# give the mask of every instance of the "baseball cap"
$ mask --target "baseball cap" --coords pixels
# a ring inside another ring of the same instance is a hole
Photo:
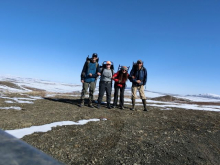
[[[98,57],[98,54],[97,53],[93,53],[92,57]]]
[[[109,61],[107,61],[106,64],[110,64],[111,66],[111,62]]]
[[[137,64],[142,63],[142,60],[138,60],[137,63]]]

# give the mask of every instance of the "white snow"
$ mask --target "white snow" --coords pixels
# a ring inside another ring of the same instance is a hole
[[[178,108],[188,109],[197,110],[209,111],[213,111],[220,112],[220,106],[213,106],[215,105],[211,106],[202,105],[190,104],[176,104],[178,103],[174,104],[173,103],[171,104],[162,105],[160,104],[147,104],[147,106],[160,107],[165,108],[169,108],[173,107]],[[135,104],[140,106],[143,104]],[[130,105],[132,104],[129,103],[124,103]]]
[[[9,107],[0,107],[0,109],[4,109],[8,110],[8,109],[21,110],[21,108],[19,107],[11,106]]]
[[[13,100],[17,102],[18,103],[22,103],[33,104],[32,100],[35,100],[37,99],[37,97],[35,98],[22,98],[12,97],[14,98],[6,97],[0,97],[1,98]],[[32,101],[24,101],[26,100],[30,100]],[[12,103],[14,102],[9,102],[8,100],[8,103]],[[38,98],[40,98],[39,96]],[[6,102],[6,101],[5,100],[5,102]]]
[[[0,76],[0,81],[8,81],[13,83],[19,86],[22,89],[16,89],[8,87],[4,85],[0,85],[0,91],[10,91],[20,93],[24,93],[30,98],[10,98],[2,95],[0,98],[10,99],[4,102],[9,103],[13,103],[11,102],[15,101],[18,103],[26,103],[33,104],[32,100],[40,99],[44,99],[40,97],[30,96],[25,92],[30,91],[32,91],[25,88],[27,87],[34,88],[43,90],[47,92],[46,95],[48,97],[54,97],[58,95],[73,96],[80,96],[81,90],[82,90],[82,86],[81,84],[75,85],[77,84],[72,84],[58,83],[41,80],[26,78],[15,77],[9,76]],[[202,106],[187,104],[180,104],[173,102],[166,102],[150,100],[147,100],[147,102],[150,106],[171,107],[177,107],[189,109],[206,110],[220,111],[219,110],[219,106]],[[220,96],[215,94],[211,94],[189,95],[185,95],[187,96],[173,94],[169,94],[170,95],[174,97],[191,100],[191,101],[196,102],[219,102],[220,104]],[[145,90],[145,94],[147,98],[147,99],[152,98],[164,96],[168,94],[158,92],[156,92]],[[125,89],[125,96],[127,96],[131,97],[131,87],[130,89],[129,87]],[[98,88],[99,90],[98,83],[94,94],[95,95],[96,98],[98,94],[99,93]],[[138,103],[142,103],[142,101],[139,96],[139,94],[137,91],[137,96],[140,98],[135,100]],[[129,98],[125,98],[125,101],[131,103],[131,99]],[[112,95],[114,92],[114,88],[112,88]],[[88,96],[88,92],[86,96],[87,98]],[[162,105],[157,105],[160,104]]]
[[[68,125],[83,125],[89,123],[87,122],[96,121],[100,121],[100,119],[90,119],[86,120],[80,120],[77,122],[70,121],[66,121],[56,122],[48,124],[37,126],[32,126],[28,128],[17,129],[13,130],[6,130],[4,131],[18,138],[21,138],[25,136],[25,135],[29,135],[35,132],[46,132],[51,130],[53,126],[54,127]],[[101,119],[104,120],[108,120],[106,119]]]
[[[76,85],[72,84],[60,83],[53,82],[41,80],[28,78],[23,78],[11,76],[0,76],[0,81],[8,81],[14,83],[24,90],[20,90],[12,88],[5,86],[0,86],[0,90],[2,87],[4,90],[8,90],[10,92],[23,92],[32,91],[26,88],[24,87],[27,87],[34,88],[47,91],[47,92],[64,93],[69,93],[75,91],[81,91],[82,89],[82,85]]]
[[[15,103],[15,102],[8,100],[4,101],[7,103]]]

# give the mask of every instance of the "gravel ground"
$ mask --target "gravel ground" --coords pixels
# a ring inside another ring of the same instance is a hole
[[[123,110],[117,109],[107,109],[104,104],[100,109],[86,107],[78,108],[79,97],[60,96],[55,98],[47,98],[34,101],[34,104],[28,104],[14,103],[9,106],[19,106],[23,109],[19,111],[15,110],[0,110],[0,128],[4,130],[23,128],[35,125],[41,125],[59,121],[77,121],[81,119],[104,118],[108,119],[97,122],[89,122],[88,124],[79,126],[74,125],[70,126],[62,126],[54,128],[50,131],[45,133],[36,133],[24,137],[21,139],[28,143],[66,164],[130,164],[134,165],[141,164],[203,164],[218,165],[220,161],[220,112],[197,111],[174,108],[162,111],[159,107],[149,107],[147,112],[142,111],[143,107],[138,107],[139,111],[131,111],[128,107]],[[0,99],[1,106],[6,106],[5,99]],[[15,94],[11,94],[10,97],[26,97]]]

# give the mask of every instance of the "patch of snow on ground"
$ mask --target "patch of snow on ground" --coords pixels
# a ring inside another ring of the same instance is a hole
[[[196,110],[211,111],[213,111],[220,112],[220,106],[209,106],[201,105],[203,106],[199,105],[201,106],[194,104],[169,104],[165,105],[153,104],[149,104],[146,106],[161,107],[165,108],[169,107],[172,108],[172,107],[177,108],[189,109]],[[132,104],[129,103],[124,103],[130,105]],[[135,105],[140,105],[140,106],[143,104],[137,104]]]
[[[0,85],[0,90],[1,92],[5,92],[18,93],[27,92],[24,90],[18,89],[9,87],[4,85]]]
[[[8,100],[4,101],[7,103],[15,103],[15,102]]]
[[[196,102],[220,102],[220,99],[216,99],[203,97],[193,96],[175,96],[173,97],[179,98],[186,99]]]
[[[12,109],[17,110],[21,110],[21,108],[20,107],[16,107],[12,106],[10,107],[0,107],[0,109],[4,109],[7,110]]]
[[[35,132],[46,132],[51,130],[53,126],[54,127],[68,125],[82,125],[86,124],[91,121],[100,121],[100,119],[90,119],[88,120],[80,120],[77,122],[70,121],[66,121],[56,122],[48,124],[37,126],[32,126],[28,128],[19,129],[13,130],[8,130],[4,131],[18,138],[21,138],[25,136],[25,135],[29,135]]]

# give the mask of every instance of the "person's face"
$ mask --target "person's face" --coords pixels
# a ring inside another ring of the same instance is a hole
[[[143,64],[140,62],[138,62],[138,67],[141,67]]]
[[[122,73],[126,73],[128,71],[123,69],[122,68]]]
[[[106,64],[107,69],[110,69],[111,65],[112,64]]]
[[[93,57],[92,60],[94,62],[96,62],[97,58],[98,57]]]

